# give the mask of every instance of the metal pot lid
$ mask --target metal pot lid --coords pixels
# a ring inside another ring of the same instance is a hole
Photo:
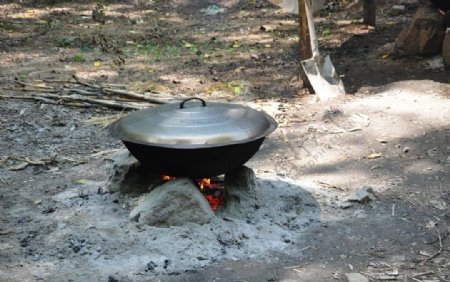
[[[216,147],[249,142],[265,137],[274,131],[277,126],[275,120],[264,112],[240,105],[234,104],[211,102],[206,103],[203,99],[191,98],[185,100],[179,104],[175,103],[167,104],[152,108],[134,112],[121,119],[113,125],[111,131],[113,136],[124,141],[141,144],[172,148],[197,148]]]

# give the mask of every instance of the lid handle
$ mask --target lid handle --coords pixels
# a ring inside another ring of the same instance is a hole
[[[189,101],[192,100],[197,100],[201,101],[202,105],[202,107],[206,107],[206,103],[203,99],[195,97],[191,97],[193,98],[189,98],[184,100],[180,103],[180,109],[183,109],[184,108],[184,104]]]

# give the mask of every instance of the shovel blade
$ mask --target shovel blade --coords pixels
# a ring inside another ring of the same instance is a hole
[[[345,95],[345,89],[342,81],[336,71],[333,65],[329,56],[327,56],[324,58],[320,56],[316,56],[312,58],[301,62],[307,76],[312,86],[320,100],[324,101],[332,99],[341,96]]]

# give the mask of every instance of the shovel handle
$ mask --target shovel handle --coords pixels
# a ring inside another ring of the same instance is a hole
[[[318,41],[315,30],[314,23],[311,0],[305,0],[305,4],[307,17],[309,31],[310,33],[311,49],[314,57],[320,56],[318,45]]]

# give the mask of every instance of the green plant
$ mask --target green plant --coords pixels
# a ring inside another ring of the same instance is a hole
[[[83,52],[90,52],[94,51],[94,48],[87,42],[83,42],[80,47],[80,50]]]
[[[324,37],[329,36],[333,33],[332,32],[330,28],[325,28],[322,32],[322,36]]]
[[[2,29],[10,31],[15,30],[15,28],[14,24],[7,22],[0,22],[0,29]]]
[[[24,75],[18,75],[16,78],[15,76],[16,80],[20,81],[24,81],[28,78]]]
[[[162,58],[177,58],[181,56],[181,48],[177,46],[162,46],[154,44],[146,44],[144,45],[138,45],[137,48],[137,53],[141,54],[141,55],[145,56],[145,62],[156,62],[161,61]]]
[[[139,44],[134,47],[128,48],[123,51],[130,56],[133,56],[134,54],[138,54],[144,57],[144,61],[148,63],[158,62],[164,60],[178,59],[181,57],[186,57],[191,55],[195,55],[195,60],[200,62],[204,60],[204,55],[213,52],[215,48],[211,42],[205,42],[193,43],[182,41],[181,44],[171,45],[161,45],[153,43],[145,44]]]
[[[61,39],[56,41],[55,43],[56,47],[69,47],[72,43],[78,39],[77,37],[65,37]]]
[[[86,59],[81,55],[78,54],[74,56],[73,59],[75,62],[81,63],[86,61]]]

